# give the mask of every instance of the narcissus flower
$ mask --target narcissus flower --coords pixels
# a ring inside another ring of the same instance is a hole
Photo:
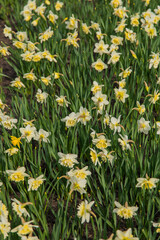
[[[99,24],[95,22],[91,21],[91,28],[94,30],[99,30],[100,28]]]
[[[41,240],[36,236],[31,236],[25,237],[27,236],[23,236],[22,235],[21,240]]]
[[[33,137],[34,139],[36,132],[36,128],[29,125],[28,124],[25,128],[21,128],[19,129],[22,135],[21,137],[24,138],[26,138],[29,143]]]
[[[40,17],[38,17],[38,18],[31,22],[31,23],[33,26],[37,26],[38,24],[39,19],[40,21]]]
[[[96,69],[94,70],[97,70],[99,72],[103,71],[105,69],[109,67],[100,59],[99,58],[96,62],[92,63],[92,67]]]
[[[53,13],[50,9],[48,16],[47,17],[52,24],[55,24],[57,19],[58,19],[58,17],[55,13],[54,15]]]
[[[51,133],[52,132],[48,132],[42,129],[40,129],[39,132],[36,132],[34,138],[36,140],[40,142],[42,141],[48,143],[49,141],[49,139],[48,138]]]
[[[125,12],[127,12],[126,7],[119,6],[118,8],[114,8],[114,13],[112,13],[116,16],[120,17],[121,19],[125,19],[123,18],[128,17],[127,13]]]
[[[122,125],[120,123],[121,114],[118,118],[112,117],[111,117],[109,126],[111,130],[114,130],[114,135],[117,131],[118,133],[121,132],[121,128],[124,129]]]
[[[10,55],[10,52],[8,50],[9,47],[1,47],[0,45],[0,53],[3,57],[4,56]]]
[[[103,39],[102,41],[101,39],[100,42],[95,44],[95,48],[94,51],[95,53],[99,53],[101,55],[105,53],[105,54],[108,53],[108,49],[109,45],[104,43]]]
[[[111,38],[111,43],[115,45],[123,45],[123,38],[121,37],[116,36],[112,35],[110,36]]]
[[[91,35],[91,31],[88,29],[90,29],[89,25],[88,27],[86,23],[82,23],[82,29],[85,34],[89,34],[90,33]]]
[[[98,92],[101,92],[102,88],[104,85],[100,85],[95,81],[94,80],[91,90],[94,95]]]
[[[115,52],[117,51],[112,51],[111,54],[111,56],[108,62],[108,64],[113,63],[114,64],[118,62],[120,58],[121,53]]]
[[[127,219],[132,218],[135,214],[136,216],[136,212],[138,209],[138,207],[134,207],[133,205],[133,207],[129,207],[127,202],[126,201],[125,206],[122,205],[118,202],[116,201],[114,202],[117,208],[116,208],[112,211],[118,214],[117,215],[125,219]]]
[[[36,94],[37,102],[42,103],[46,103],[46,100],[48,96],[48,93],[44,92],[43,93],[41,89],[38,89],[37,93]]]
[[[110,152],[105,149],[102,149],[102,151],[98,153],[98,156],[100,156],[102,161],[105,162],[109,161],[112,165],[113,163],[113,161],[114,157],[115,156],[111,155],[114,151],[110,151]]]
[[[143,118],[141,118],[141,119],[137,121],[138,125],[138,131],[140,132],[144,132],[142,133],[148,134],[148,133],[151,128],[149,125],[150,121],[147,121]]]
[[[18,88],[19,89],[23,87],[24,89],[25,87],[25,85],[21,82],[20,77],[18,77],[13,81],[11,81],[11,86],[14,87]]]
[[[152,52],[151,56],[150,54],[151,58],[149,61],[149,69],[153,68],[152,67],[156,69],[157,69],[160,62],[160,60],[159,53],[156,53]]]
[[[23,225],[20,225],[10,231],[14,233],[14,232],[18,232],[16,233],[21,237],[32,233],[33,231],[33,227],[39,227],[35,225],[30,224],[34,221],[32,220],[33,221],[25,222],[24,221]]]
[[[70,194],[74,191],[78,191],[82,196],[83,193],[87,193],[86,192],[84,188],[86,187],[86,183],[87,183],[86,179],[76,178],[78,177],[72,176],[74,177],[69,177],[69,181],[68,183],[70,182],[71,184],[70,189],[71,189],[69,194]]]
[[[124,70],[122,68],[122,72],[118,75],[122,78],[127,78],[129,75],[130,77],[130,75],[132,71],[130,67],[128,67],[128,68]]]
[[[24,177],[28,177],[30,176],[26,173],[24,172],[26,171],[25,167],[21,167],[17,168],[17,170],[6,170],[6,172],[9,176],[9,180],[17,182],[24,181]]]
[[[122,19],[121,21],[115,29],[115,32],[123,32],[125,27],[127,24],[125,24],[126,20],[127,19]]]
[[[56,94],[56,101],[58,104],[58,105],[63,107],[64,106],[68,107],[68,106],[70,103],[66,100],[66,96],[62,96],[62,94],[59,98]]]
[[[160,94],[158,90],[154,90],[154,94],[148,94],[147,97],[150,96],[151,98],[150,97],[149,101],[154,104],[159,100],[159,96]]]
[[[138,183],[137,183],[136,187],[140,187],[143,188],[144,186],[145,189],[149,189],[156,188],[156,183],[160,182],[159,181],[159,179],[155,178],[149,178],[147,174],[146,177],[147,178],[139,178],[137,179]]]
[[[115,240],[139,240],[139,238],[135,237],[134,238],[132,234],[132,230],[130,227],[127,231],[123,231],[117,230],[116,232],[116,236]]]
[[[39,38],[41,43],[44,42],[53,36],[53,30],[52,32],[51,27],[49,27],[45,32],[41,33],[40,32],[40,37]]]
[[[26,209],[25,210],[25,206],[29,205],[33,205],[32,204],[31,202],[22,203],[16,199],[15,198],[11,200],[14,201],[12,203],[12,207],[15,212],[16,212],[19,217],[23,216],[22,215],[26,216],[30,216]]]
[[[32,72],[26,73],[24,74],[23,77],[24,78],[28,80],[30,80],[34,82],[37,78],[33,72],[33,68],[31,71]]]
[[[4,237],[5,240],[8,236],[8,232],[9,233],[11,229],[10,224],[8,221],[4,221],[0,222],[0,230]]]
[[[10,148],[6,150],[5,149],[5,153],[8,153],[8,156],[11,156],[18,153],[19,149],[14,147],[12,147]]]
[[[107,139],[106,139],[104,135],[99,135],[101,136],[97,136],[99,137],[92,140],[92,141],[95,146],[96,144],[96,147],[100,149],[107,148],[109,146],[111,146],[110,142],[112,141]]]
[[[93,97],[92,98],[92,99],[97,106],[98,107],[98,111],[101,115],[104,106],[109,104],[109,101],[107,99],[107,95],[103,94],[99,91],[97,91]]]
[[[94,149],[90,148],[90,153],[91,159],[94,165],[96,166],[98,163],[100,166],[99,158],[98,160],[98,155],[96,151]]]
[[[11,41],[12,37],[12,29],[9,27],[5,25],[5,28],[3,29],[3,33],[5,37],[8,37]]]
[[[66,28],[66,29],[73,30],[78,28],[78,21],[74,16],[72,13],[72,17],[69,18],[69,21],[66,21],[65,24],[67,25]]]
[[[67,171],[67,175],[71,177],[75,176],[77,178],[82,179],[86,179],[87,177],[87,176],[91,175],[91,173],[88,169],[88,166],[85,166],[85,167],[81,169],[77,168],[75,169],[71,169],[68,173]]]
[[[41,184],[45,181],[44,175],[43,174],[38,177],[36,178],[30,178],[28,181],[29,186],[28,191],[33,190],[37,190]]]
[[[103,122],[105,127],[107,126],[105,125],[109,125],[110,117],[106,111]]]
[[[78,157],[77,154],[66,154],[59,152],[58,153],[59,158],[60,156],[59,162],[61,165],[67,167],[71,168],[75,165],[73,164],[78,164],[77,157]]]
[[[132,43],[136,42],[136,33],[131,30],[127,28],[125,30],[125,39],[131,42]]]
[[[122,5],[122,0],[112,0],[110,3],[110,4],[113,8],[117,8]]]
[[[35,12],[39,15],[45,20],[46,20],[45,16],[44,15],[45,9],[46,11],[46,5],[45,7],[43,2],[42,4],[35,9]]]
[[[6,222],[8,218],[8,211],[5,205],[6,204],[2,204],[4,203],[0,200],[0,222]]]
[[[155,123],[157,130],[157,134],[160,135],[160,121],[156,121],[156,125]],[[155,127],[155,126],[154,125],[154,127]]]
[[[137,108],[133,108],[132,110],[136,110],[140,113],[138,114],[143,114],[145,111],[145,105],[140,105],[140,104],[137,100]]]
[[[133,141],[131,140],[129,140],[127,135],[122,136],[121,134],[118,135],[122,138],[118,138],[118,141],[122,147],[123,152],[125,150],[131,150],[131,148],[129,144],[130,142],[133,143]]]
[[[125,89],[120,87],[117,89],[116,87],[114,90],[116,98],[118,101],[125,103],[125,99],[129,97],[129,96],[126,92],[128,91]]]
[[[80,205],[78,207],[78,212],[77,214],[79,218],[82,218],[82,222],[80,223],[84,223],[85,221],[88,222],[90,221],[90,214],[94,215],[95,217],[95,215],[91,210],[91,208],[94,203],[94,201],[93,201],[89,203],[88,202],[87,200],[83,201],[82,201]]]
[[[160,233],[160,223],[158,223],[152,222],[154,228],[155,227],[156,228],[156,232],[159,233]]]
[[[3,115],[5,116],[0,116],[2,117],[2,121],[1,122],[4,128],[11,130],[14,126],[15,129],[16,127],[15,123],[17,123],[17,119],[14,119],[7,115]]]
[[[27,7],[31,10],[36,10],[36,0],[28,0]]]
[[[64,117],[66,118],[61,119],[61,121],[66,122],[66,126],[67,128],[75,126],[75,125],[77,121],[77,114],[75,112],[71,112],[73,113],[69,114],[69,116]]]
[[[77,114],[77,122],[81,122],[82,124],[86,125],[86,124],[92,117],[91,118],[90,113],[86,108],[80,107],[79,112]]]
[[[136,28],[139,24],[139,20],[140,16],[139,13],[135,13],[137,14],[131,16],[131,24],[132,26],[136,26]]]
[[[63,2],[58,1],[55,3],[55,7],[56,11],[60,11],[61,7],[62,9],[63,3]]]
[[[16,36],[19,41],[24,42],[22,41],[27,41],[28,40],[27,33],[28,32],[24,32],[18,31],[17,33],[16,31]]]

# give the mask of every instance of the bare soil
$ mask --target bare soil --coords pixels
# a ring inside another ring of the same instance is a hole
[[[5,104],[7,104],[10,108],[11,106],[11,93],[8,88],[9,84],[10,86],[10,81],[14,80],[14,79],[16,76],[15,72],[12,67],[8,64],[4,57],[0,57],[0,69],[4,75],[6,75],[9,77],[0,77],[1,81],[0,82],[0,86],[3,90],[3,92],[5,96]],[[7,38],[5,37],[3,33],[3,29],[5,25],[4,21],[0,19],[0,44],[2,47],[2,41],[5,45],[10,46],[11,46],[11,41]]]

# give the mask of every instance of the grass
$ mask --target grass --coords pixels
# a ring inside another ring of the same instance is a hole
[[[29,40],[34,43],[38,42],[37,47],[41,52],[47,49],[52,55],[56,54],[57,63],[42,59],[37,62],[23,60],[21,55],[24,51],[15,47],[9,47],[10,57],[6,59],[26,87],[19,88],[8,86],[12,94],[11,105],[9,116],[17,119],[16,127],[7,130],[5,123],[6,119],[2,120],[1,129],[2,133],[0,151],[1,158],[0,165],[0,176],[3,183],[0,194],[0,198],[9,212],[8,221],[13,229],[23,221],[12,208],[12,199],[16,197],[21,203],[32,202],[26,208],[31,217],[24,217],[25,223],[31,220],[40,227],[34,229],[33,236],[37,236],[39,240],[66,239],[106,239],[113,233],[115,238],[118,230],[124,231],[131,228],[134,238],[156,240],[159,236],[151,221],[159,223],[159,213],[160,205],[159,196],[160,182],[153,188],[146,184],[146,188],[137,188],[137,178],[145,178],[146,174],[151,178],[160,178],[160,161],[158,125],[154,127],[159,119],[159,99],[154,105],[149,99],[159,87],[157,80],[159,76],[159,67],[149,69],[149,62],[152,52],[159,53],[159,37],[150,38],[140,23],[137,28],[131,25],[130,20],[132,15],[139,12],[140,18],[144,19],[142,15],[149,7],[153,13],[158,4],[154,1],[150,2],[148,8],[143,1],[123,1],[123,5],[127,8],[126,28],[133,30],[136,34],[136,42],[126,41],[124,32],[115,33],[115,29],[121,19],[113,14],[113,8],[108,1],[83,1],[63,0],[64,5],[60,11],[55,11],[55,1],[49,5],[45,4],[46,8],[44,15],[46,20],[41,16],[38,24],[35,28],[30,22],[38,17],[35,12],[30,21],[24,21],[24,17],[20,13],[27,1],[22,2],[16,1],[10,17],[17,24],[13,27],[18,31],[26,32]],[[77,190],[70,194],[71,190],[66,178],[62,178],[70,169],[60,164],[58,152],[76,154],[78,162],[72,169],[88,167],[91,175],[87,176],[86,193],[81,195]],[[95,43],[99,42],[96,37],[96,31],[90,27],[91,34],[85,34],[82,28],[82,22],[91,27],[91,21],[99,23],[102,33],[106,34],[103,39],[105,43],[111,45],[111,35],[115,35],[123,38],[123,46],[119,45],[120,59],[116,64],[107,64],[110,58],[110,54],[100,55],[94,52]],[[17,182],[9,180],[5,170],[15,170],[22,166],[26,167],[26,172],[31,178],[35,178],[43,174],[46,180],[38,187],[37,191],[28,191],[28,177],[23,181]],[[41,128],[50,133],[49,142],[37,141],[33,138],[29,143],[19,129],[25,126],[23,119],[32,120],[37,131]],[[111,140],[111,146],[106,148],[108,153],[112,151],[113,160],[112,165],[109,160],[105,161],[100,156],[101,149],[96,148],[91,136],[92,128],[97,133],[102,133],[107,139]],[[75,32],[66,28],[66,18],[70,18],[73,14],[78,20],[78,40],[79,47],[67,46],[66,42],[61,40],[67,38],[67,32]],[[80,122],[76,122],[75,126],[67,128],[65,122],[60,121],[73,112],[78,113],[81,106],[87,109],[92,117],[85,125]],[[116,82],[121,80],[120,73],[130,66],[132,72],[126,79],[126,89],[129,96],[124,103],[116,98],[114,91],[119,86]],[[94,81],[103,86],[102,93],[107,95],[108,104],[104,107],[102,112],[98,114],[98,109],[92,98],[93,94],[91,90]],[[91,216],[89,223],[81,223],[82,219],[77,216],[77,207],[84,200],[95,202],[91,209],[97,217]],[[137,206],[138,210],[133,218],[125,219],[112,212],[115,208],[115,200],[124,206],[126,201],[131,206]],[[110,124],[105,126],[104,121],[106,112],[111,117],[120,118],[121,132],[114,133]],[[21,137],[20,151],[16,154],[9,156],[4,152],[12,146],[11,136]],[[120,135],[126,135],[134,142],[130,143],[130,150],[123,150],[118,140]],[[139,131],[137,122],[142,117],[148,122],[151,127],[147,134]],[[108,69],[98,72],[91,65],[99,58],[108,65]],[[53,36],[40,44],[39,34],[45,32],[50,26],[53,31]],[[38,89],[48,94],[45,104],[38,102],[36,96]],[[6,19],[6,13],[12,4],[2,1],[1,5],[2,18]],[[66,96],[66,100],[70,103],[67,107],[58,105],[56,98],[61,95]],[[90,147],[98,153],[99,164],[95,165],[90,156]],[[59,16],[54,25],[46,18],[50,10]],[[35,82],[24,78],[24,73],[29,73],[32,69],[37,78]],[[135,109],[137,101],[145,105],[145,111],[142,116]],[[7,239],[17,240],[23,238],[9,230]],[[51,84],[47,86],[40,80],[42,76],[51,76]],[[55,78],[54,72],[61,73],[60,78]],[[137,59],[132,56],[130,50],[135,52]],[[149,92],[146,88],[144,81],[149,85]],[[37,7],[43,2],[36,0]],[[17,33],[12,33],[14,41]],[[156,26],[158,36],[159,31],[157,22]]]

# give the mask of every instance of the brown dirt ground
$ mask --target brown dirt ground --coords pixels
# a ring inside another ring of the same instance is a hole
[[[10,108],[11,106],[11,94],[8,88],[9,85],[11,80],[13,80],[16,76],[16,75],[13,69],[7,62],[4,57],[0,58],[0,70],[2,70],[2,73],[8,76],[10,78],[4,77],[3,76],[0,82],[0,86],[2,89],[5,96],[5,104],[7,104]],[[0,19],[0,45],[2,45],[2,41],[5,45],[10,46],[11,46],[11,41],[3,35],[3,29],[5,24],[3,20]]]

